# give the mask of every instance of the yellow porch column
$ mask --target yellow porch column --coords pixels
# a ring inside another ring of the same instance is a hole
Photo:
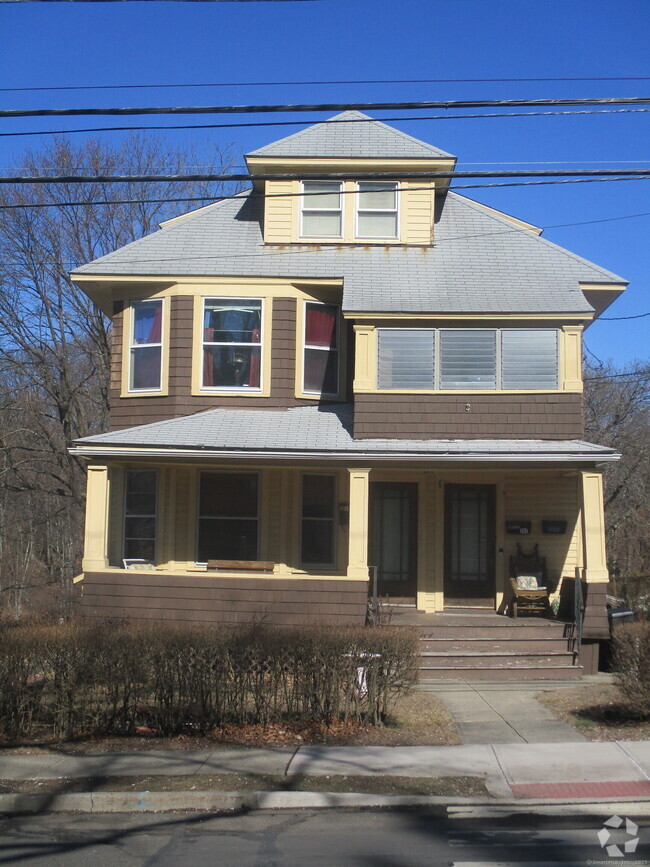
[[[583,554],[584,580],[588,582],[607,582],[609,578],[606,560],[604,515],[602,474],[594,471],[581,471],[582,508],[582,544]]]
[[[107,550],[108,528],[108,494],[109,490],[108,475],[108,466],[98,464],[90,464],[87,469],[87,492],[85,526],[84,555],[82,562],[82,568],[83,572],[104,569],[108,566]]]
[[[349,469],[350,479],[349,554],[347,572],[347,577],[367,579],[369,575],[368,562],[368,526],[369,504],[369,482],[370,468]]]

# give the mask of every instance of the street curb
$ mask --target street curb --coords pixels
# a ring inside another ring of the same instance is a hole
[[[417,795],[374,795],[354,793],[290,792],[145,792],[118,792],[35,794],[17,793],[0,795],[0,814],[9,815],[32,813],[72,812],[95,813],[144,813],[194,811],[209,812],[238,812],[260,810],[334,809],[338,808],[359,809],[395,808],[436,806],[448,807],[450,816],[496,817],[502,814],[528,812],[534,808],[537,814],[555,814],[561,805],[563,815],[608,814],[618,811],[650,816],[650,802],[620,798],[614,800],[588,799],[565,801],[560,800],[524,799],[517,800]]]

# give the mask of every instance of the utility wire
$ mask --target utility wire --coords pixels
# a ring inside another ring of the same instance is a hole
[[[110,85],[89,85],[0,88],[0,92],[68,91],[91,90],[165,89],[231,87],[316,86],[324,85],[413,84],[470,83],[521,83],[544,82],[583,82],[602,81],[606,82],[631,81],[650,81],[650,77],[613,76],[615,77],[577,77],[563,78],[559,77],[517,78],[415,79],[377,79],[293,81],[283,81],[188,83]]]
[[[117,115],[126,116],[138,115],[229,114],[323,111],[376,110],[464,109],[462,108],[566,106],[625,105],[650,105],[650,97],[618,97],[614,98],[581,98],[501,100],[449,100],[396,102],[372,102],[266,105],[192,106],[85,108],[0,110],[0,118],[47,116]]]
[[[280,127],[338,123],[342,124],[359,123],[407,121],[475,119],[485,119],[589,115],[647,113],[650,109],[644,108],[624,108],[620,109],[611,109],[567,111],[483,113],[455,115],[426,115],[374,118],[343,119],[338,121],[326,120],[271,121],[263,122],[208,124],[192,124],[174,125],[166,124],[79,128],[63,130],[43,130],[0,133],[0,137],[13,137],[43,135],[65,135],[77,133],[113,132],[132,131],[171,131],[209,129],[232,129],[262,127]]]
[[[305,178],[292,173],[262,174],[234,173],[188,173],[180,174],[89,175],[70,175],[0,176],[0,185],[102,183],[100,184],[156,182],[256,182],[282,180],[304,180]],[[596,178],[615,177],[621,178],[634,177],[650,177],[650,169],[573,169],[569,170],[513,170],[491,171],[399,171],[400,179],[444,179],[459,178],[463,179],[504,178],[559,178],[592,177]],[[367,180],[395,180],[395,172],[369,172],[362,175],[348,172],[319,172],[310,174],[308,180],[353,180],[357,177]]]
[[[628,316],[616,317],[599,317],[598,321],[616,321],[631,320],[643,318],[650,316],[650,312],[646,312],[641,314]]]

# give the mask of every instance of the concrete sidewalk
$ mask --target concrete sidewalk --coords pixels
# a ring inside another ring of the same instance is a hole
[[[650,741],[514,744],[413,747],[354,747],[308,746],[296,749],[230,749],[112,753],[89,755],[68,755],[59,753],[26,755],[5,755],[0,757],[0,778],[5,780],[58,779],[164,775],[206,775],[224,773],[318,776],[329,775],[357,775],[435,777],[475,776],[483,778],[491,795],[502,798],[616,798],[633,797],[650,799]]]

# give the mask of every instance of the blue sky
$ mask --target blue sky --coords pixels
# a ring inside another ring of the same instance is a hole
[[[650,17],[646,0],[317,0],[313,2],[233,3],[182,3],[146,1],[125,3],[21,3],[0,5],[0,31],[4,36],[0,64],[0,88],[100,85],[191,84],[225,82],[295,82],[279,86],[173,87],[138,90],[0,92],[3,108],[28,108],[432,100],[642,96],[650,93]],[[650,168],[650,112],[559,117],[390,121],[398,128],[458,155],[460,169],[533,168],[607,167]],[[543,236],[629,279],[630,287],[605,316],[631,316],[650,311],[650,216],[559,226],[650,213],[650,180],[471,190],[466,195],[546,228]],[[586,345],[597,357],[623,365],[635,358],[648,359],[648,319],[596,323],[586,334]],[[271,128],[166,132],[169,142],[232,143],[243,153],[300,128]],[[596,77],[649,77],[646,81],[567,81],[487,83],[305,85],[297,82],[349,79],[585,78]],[[110,118],[27,119],[1,121],[0,132],[114,125]],[[0,138],[0,168],[19,161],[24,146],[38,147],[47,137]],[[328,114],[315,112],[305,115],[280,115],[277,120],[320,120]],[[162,119],[151,123],[210,123],[211,119]],[[375,117],[396,117],[400,112],[375,112]]]

